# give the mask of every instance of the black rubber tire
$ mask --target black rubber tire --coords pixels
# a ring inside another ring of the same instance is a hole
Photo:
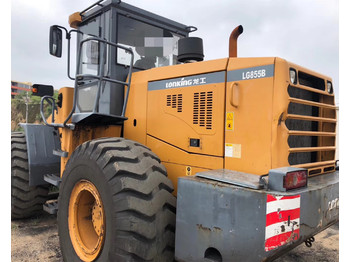
[[[174,260],[176,198],[172,195],[173,185],[167,177],[166,169],[160,162],[159,158],[146,147],[136,142],[120,138],[101,138],[84,143],[73,152],[67,164],[60,187],[58,215],[58,227],[61,249],[64,261],[80,261],[74,250],[70,239],[68,227],[68,211],[70,196],[75,184],[81,180],[87,180],[94,184],[99,192],[105,210],[106,232],[103,248],[95,261],[172,261]]]
[[[11,135],[11,219],[21,219],[31,217],[42,212],[43,208],[43,204],[47,201],[49,191],[48,186],[39,186],[29,187],[29,171],[26,139],[24,133],[20,132],[13,132]]]

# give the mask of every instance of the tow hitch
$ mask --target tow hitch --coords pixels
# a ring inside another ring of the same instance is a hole
[[[305,245],[310,248],[312,247],[312,243],[315,241],[314,237],[311,237],[306,240],[305,241]]]

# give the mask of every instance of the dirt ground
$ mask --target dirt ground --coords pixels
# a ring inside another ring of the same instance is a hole
[[[59,245],[56,216],[45,214],[43,214],[37,217],[25,220],[11,221],[11,262],[31,262],[35,261],[50,262],[63,262]],[[339,227],[337,224],[315,236],[315,241],[310,249],[303,244],[302,244],[284,256],[274,261],[276,262],[334,262],[339,261],[339,233],[338,235]]]
[[[29,219],[12,221],[11,224],[11,262],[32,262],[36,261],[55,262],[62,262],[63,260],[61,254],[57,229],[57,221],[55,216],[43,213],[43,214],[37,217]]]

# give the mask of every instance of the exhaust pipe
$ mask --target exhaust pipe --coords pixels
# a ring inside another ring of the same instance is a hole
[[[229,39],[229,57],[237,57],[237,40],[239,36],[239,35],[243,33],[243,27],[244,26],[240,25],[236,27],[232,32]]]

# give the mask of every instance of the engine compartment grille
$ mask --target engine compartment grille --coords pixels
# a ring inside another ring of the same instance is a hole
[[[334,96],[325,92],[325,80],[299,71],[299,85],[288,85],[289,102],[286,120],[285,123],[289,131],[288,135],[289,155],[288,160],[290,165],[307,168],[309,169],[309,176],[311,176],[333,171],[335,170],[336,130],[336,107],[334,104]]]
[[[176,109],[178,113],[182,112],[182,94],[174,94],[172,95],[167,95],[166,98],[166,106],[169,107]]]
[[[193,124],[195,125],[199,125],[200,127],[204,127],[209,130],[210,129],[212,129],[213,105],[213,91],[208,91],[210,92],[206,92],[194,93],[193,98]]]

